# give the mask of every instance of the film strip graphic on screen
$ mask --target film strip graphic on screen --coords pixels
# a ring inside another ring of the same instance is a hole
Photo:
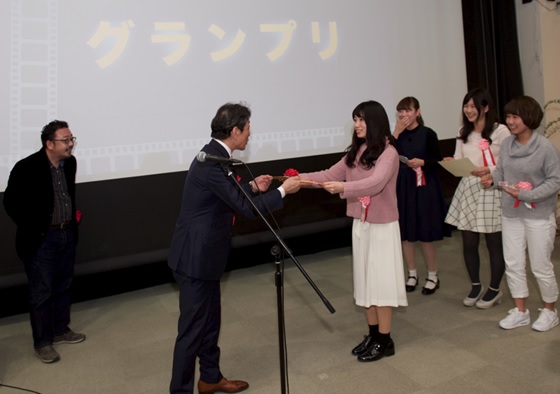
[[[2,179],[7,179],[9,171],[16,161],[36,150],[38,145],[40,128],[45,124],[47,119],[53,119],[56,113],[57,81],[57,0],[45,1],[11,0],[11,43],[10,54],[11,58],[10,79],[10,109],[9,154],[1,159],[0,167]]]
[[[59,0],[11,0],[10,83],[10,110],[9,153],[0,158],[0,177],[2,190],[13,166],[17,161],[37,150],[40,145],[39,132],[45,124],[59,116],[57,97],[59,92],[58,70],[59,52],[58,43],[60,30],[59,25]],[[161,163],[168,163],[168,168],[179,171],[187,168],[189,164],[209,138],[195,138],[146,143],[134,143],[101,147],[88,147],[77,143],[76,156],[79,162],[78,181],[85,181],[153,174],[153,168],[161,168]],[[279,156],[284,157],[293,156],[295,151],[302,155],[310,155],[324,153],[335,147],[344,146],[348,136],[347,129],[331,128],[300,130],[291,130],[268,132],[264,130],[252,134],[248,151],[235,153],[240,159],[251,162],[266,161]]]
[[[152,165],[154,160],[163,161],[180,170],[186,170],[201,148],[209,141],[210,137],[183,140],[94,148],[86,148],[80,147],[77,155],[83,179],[101,172],[120,174],[132,172],[143,169],[149,169]],[[338,146],[342,146],[348,137],[346,131],[342,128],[333,128],[262,133],[251,134],[249,147],[247,152],[236,152],[235,157],[245,161],[249,155],[252,162],[271,160],[267,152],[307,152],[312,155],[319,151]],[[147,174],[146,170],[139,173]]]
[[[284,131],[269,133],[261,133],[251,134],[250,146],[249,148],[251,158],[255,157],[260,161],[267,161],[267,151],[285,153],[285,157],[293,156],[295,152],[300,152],[300,155],[315,155],[319,152],[324,153],[331,150],[331,148],[344,146],[350,133],[342,127],[315,129],[289,131]],[[246,155],[242,152],[238,155],[242,158]]]

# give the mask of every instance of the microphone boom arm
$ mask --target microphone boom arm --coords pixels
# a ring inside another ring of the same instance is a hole
[[[278,243],[287,254],[317,294],[331,314],[335,314],[335,309],[322,293],[298,261],[284,241],[274,229],[255,204],[236,178],[231,170],[227,165],[227,163],[220,163],[226,173],[226,175],[233,179],[234,181],[263,221],[274,236]]]

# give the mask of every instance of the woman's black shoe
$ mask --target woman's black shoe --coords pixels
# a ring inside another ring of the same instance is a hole
[[[418,281],[417,277],[413,276],[408,276],[407,280],[406,289],[407,292],[412,292],[415,290],[418,283]],[[414,280],[414,284],[412,285],[407,284],[412,280]]]
[[[358,361],[363,362],[369,362],[376,361],[380,359],[385,356],[387,357],[392,356],[395,354],[394,342],[391,339],[385,346],[376,341],[374,341],[372,345],[363,353],[357,357]]]
[[[361,343],[354,348],[352,350],[352,354],[356,356],[357,356],[366,351],[371,344],[373,343],[373,339],[370,335],[366,335]]]
[[[422,290],[422,294],[429,295],[435,293],[436,290],[439,289],[440,283],[439,277],[438,276],[437,281],[430,280],[432,279],[427,279],[427,281],[434,283],[435,283],[435,287],[433,288],[429,288],[423,287]]]

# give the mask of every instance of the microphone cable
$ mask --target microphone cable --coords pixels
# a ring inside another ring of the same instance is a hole
[[[283,345],[284,363],[283,367],[285,372],[285,384],[286,392],[290,393],[288,361],[286,326],[284,323],[281,334],[279,333],[283,338]],[[272,221],[279,237],[283,239],[282,231],[272,211],[268,205],[265,198],[263,200],[266,210]],[[279,247],[278,263],[280,263],[280,274],[283,282],[284,278],[284,267],[285,251],[283,247]],[[258,196],[263,194],[259,188],[254,175],[249,167],[243,162],[244,167],[248,170],[249,175],[256,187]],[[281,289],[280,302],[284,310],[284,287],[282,283]]]
[[[36,391],[20,387],[3,384],[1,380],[0,381],[0,388],[4,387],[13,389],[18,390],[19,390],[36,394],[41,394],[41,393]]]
[[[274,216],[273,212],[268,205],[265,199],[263,199],[263,202],[266,208],[266,213],[269,214],[274,224],[275,230],[277,230],[280,237],[283,238],[280,227]],[[242,162],[243,166],[247,170],[249,174],[249,178],[251,178],[254,183],[257,190],[257,192],[256,192],[259,196],[263,194],[259,188],[254,175],[251,170],[246,163]],[[284,251],[285,250],[280,249],[283,256]],[[287,193],[286,196],[287,198]]]

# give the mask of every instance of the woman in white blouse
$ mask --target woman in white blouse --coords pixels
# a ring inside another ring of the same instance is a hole
[[[502,297],[500,285],[505,269],[503,254],[501,230],[501,194],[498,190],[484,189],[481,184],[480,177],[491,173],[495,170],[501,143],[510,133],[507,127],[500,123],[492,99],[486,90],[478,88],[467,93],[463,100],[463,125],[459,133],[453,158],[444,158],[448,160],[469,158],[477,168],[470,175],[462,178],[454,195],[445,221],[459,229],[462,235],[464,260],[471,282],[471,292],[463,299],[463,304],[468,307],[475,306],[481,309],[487,309],[500,302]],[[480,258],[478,250],[480,233],[484,233],[490,261],[490,282],[486,293],[480,279]]]

